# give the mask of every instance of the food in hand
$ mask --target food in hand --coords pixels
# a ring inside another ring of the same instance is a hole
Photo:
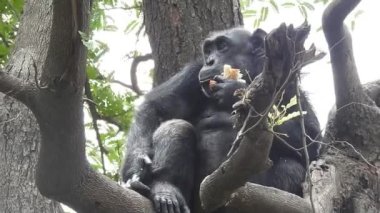
[[[238,80],[242,78],[242,73],[241,75],[240,69],[235,69],[230,66],[231,65],[225,64],[223,68],[223,74],[222,72],[223,77],[227,79]]]

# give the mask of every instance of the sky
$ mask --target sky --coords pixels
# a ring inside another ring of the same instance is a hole
[[[380,21],[380,14],[378,11],[380,7],[380,1],[374,0],[363,0],[353,13],[354,14],[358,11],[364,11],[359,16],[355,18],[355,27],[352,33],[354,53],[360,78],[362,83],[380,79],[380,73],[375,64],[379,58],[380,42],[377,41],[380,37],[380,29],[376,26],[377,20]],[[110,49],[108,53],[103,57],[100,63],[100,69],[106,72],[115,72],[115,78],[124,82],[129,83],[129,71],[131,60],[125,55],[129,52],[136,49],[145,54],[151,52],[147,38],[143,37],[138,40],[133,33],[126,35],[123,31],[128,23],[124,20],[129,20],[135,16],[120,10],[111,10],[108,15],[114,20],[114,24],[120,29],[115,32],[100,32],[95,34],[95,38],[107,43]],[[304,76],[302,80],[302,88],[307,92],[309,99],[313,105],[322,127],[324,127],[327,121],[327,116],[335,101],[332,75],[329,60],[329,54],[324,59],[308,66],[303,69]],[[259,26],[267,32],[278,26],[283,22],[297,26],[304,22],[304,18],[296,7],[287,9],[281,8],[279,14],[272,10],[269,11],[268,19]],[[328,48],[324,38],[323,33],[320,29],[322,13],[325,6],[321,4],[315,6],[315,11],[308,12],[308,21],[312,26],[311,32],[307,41],[307,45],[314,43],[318,50],[328,53]],[[149,73],[153,66],[153,61],[142,64],[138,67],[138,79],[140,87],[149,90],[151,82]],[[250,31],[254,31],[252,19],[245,19],[245,28]],[[124,91],[121,87],[114,85],[115,90]],[[353,14],[347,20],[348,25],[353,19]]]

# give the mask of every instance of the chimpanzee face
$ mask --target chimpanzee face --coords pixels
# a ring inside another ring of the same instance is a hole
[[[244,79],[248,80],[247,72],[253,80],[262,70],[264,51],[264,38],[266,34],[263,30],[257,29],[253,34],[241,28],[236,28],[229,30],[215,33],[205,40],[203,44],[203,55],[204,63],[199,75],[199,81],[205,94],[209,96],[209,81],[213,79],[217,75],[222,75],[224,65],[228,64],[233,68],[240,69]]]

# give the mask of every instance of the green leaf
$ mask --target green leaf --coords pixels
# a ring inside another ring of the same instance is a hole
[[[300,4],[303,6],[307,8],[311,11],[314,11],[315,9],[315,7],[311,4],[305,1],[304,1]]]
[[[355,12],[354,16],[355,20],[357,18],[365,12],[362,10],[357,10],[359,11]]]
[[[288,8],[295,7],[295,4],[291,2],[287,2],[280,5],[283,6],[281,7]]]
[[[294,112],[288,114],[280,119],[277,120],[275,124],[277,126],[281,125],[287,121],[288,121],[299,116],[300,116],[300,112],[298,111]],[[308,113],[305,111],[302,112],[303,116],[304,115]]]
[[[267,19],[268,11],[268,7],[264,7],[261,9],[260,16],[260,22],[265,21]]]
[[[300,12],[305,19],[307,19],[308,16],[307,11],[304,6],[300,5],[299,4],[298,8]]]
[[[286,110],[289,109],[294,106],[298,103],[297,101],[297,97],[295,96],[293,96],[290,100],[288,104],[286,105],[284,109]]]
[[[250,17],[255,16],[257,12],[256,10],[244,10],[243,13],[243,17],[247,18]]]
[[[139,24],[138,20],[132,20],[127,26],[125,30],[124,31],[125,33],[129,33],[135,29],[138,25]]]
[[[104,28],[105,31],[113,31],[111,32],[117,31],[118,28],[114,25],[106,25]]]
[[[279,8],[275,1],[274,0],[270,0],[270,2],[269,2],[273,8],[273,10],[274,8],[276,12],[279,13]]]

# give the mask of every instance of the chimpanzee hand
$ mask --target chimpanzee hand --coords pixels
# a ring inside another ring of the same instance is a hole
[[[178,188],[171,184],[166,182],[157,182],[155,183],[154,183],[151,189],[151,197],[154,203],[154,207],[155,207],[157,213],[190,213],[190,209],[189,209],[187,204],[186,201],[181,193]]]
[[[126,174],[123,174],[123,178],[126,182],[123,185],[124,187],[133,189],[144,196],[149,196],[150,192],[150,188],[142,182],[148,179],[151,175],[151,170],[152,172],[151,166],[152,162],[148,155],[144,154],[142,154],[137,156],[134,160],[131,165],[133,165],[126,171]]]
[[[214,81],[216,81],[216,84],[211,87],[211,93],[212,98],[216,100],[218,104],[219,105],[225,108],[232,109],[232,105],[239,100],[238,97],[234,96],[234,92],[239,89],[247,87],[245,83],[239,80],[226,79],[219,75],[214,77]]]

